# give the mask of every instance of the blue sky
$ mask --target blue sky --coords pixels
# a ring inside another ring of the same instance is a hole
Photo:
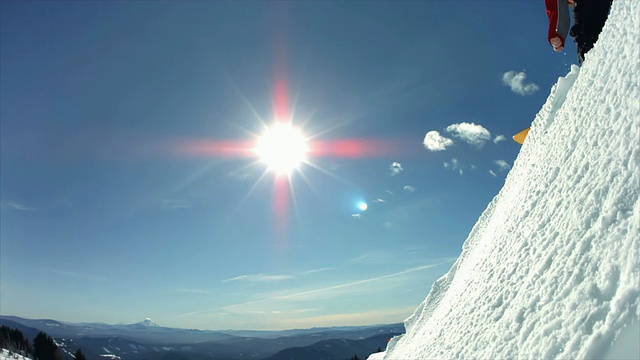
[[[555,54],[546,42],[547,22],[543,1],[320,2],[2,2],[0,56],[0,212],[0,313],[81,322],[127,323],[150,317],[160,325],[204,329],[274,329],[401,322],[427,295],[432,283],[449,269],[477,218],[500,189],[520,147],[509,138],[530,124],[555,82],[576,61],[575,46],[569,40],[566,53]],[[316,156],[292,176],[285,228],[278,228],[274,214],[274,175],[250,157],[185,153],[180,145],[211,141],[237,144],[254,141],[264,122],[271,123],[274,116],[274,88],[277,81],[285,82],[294,123],[319,142],[372,141],[382,147],[362,157]],[[358,209],[360,201],[369,204],[366,212]]]

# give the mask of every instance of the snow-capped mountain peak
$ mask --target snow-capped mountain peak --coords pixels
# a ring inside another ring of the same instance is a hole
[[[147,318],[142,321],[138,323],[134,324],[137,325],[139,325],[147,327],[160,327],[159,325],[154,322],[149,318]]]

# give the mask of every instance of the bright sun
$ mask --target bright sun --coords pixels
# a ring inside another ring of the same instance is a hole
[[[260,157],[261,161],[267,165],[270,170],[274,171],[278,174],[284,174],[289,175],[293,171],[298,169],[299,165],[306,160],[306,155],[309,150],[307,141],[302,133],[298,130],[286,124],[277,124],[265,130],[263,135],[259,137],[254,151]]]

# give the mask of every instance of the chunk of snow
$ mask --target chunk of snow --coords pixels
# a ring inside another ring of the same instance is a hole
[[[0,352],[0,360],[31,360],[31,358],[20,355],[14,352],[12,352],[6,349],[1,349]]]
[[[387,352],[379,352],[377,353],[372,354],[366,359],[369,360],[383,360],[386,353]]]

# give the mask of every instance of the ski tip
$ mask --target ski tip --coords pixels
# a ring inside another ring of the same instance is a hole
[[[530,128],[528,128],[513,136],[513,140],[518,143],[522,145],[524,142],[530,130]]]

